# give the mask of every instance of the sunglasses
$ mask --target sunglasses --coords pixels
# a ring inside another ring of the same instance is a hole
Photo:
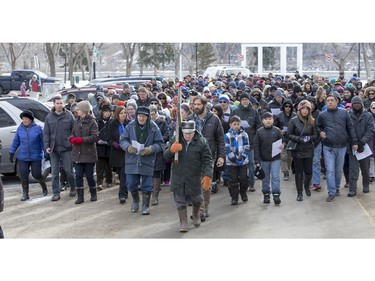
[[[228,103],[225,101],[220,101],[220,103]]]
[[[291,106],[287,105],[285,106],[283,107],[285,108],[291,108]]]
[[[152,105],[158,105],[158,103],[149,103]]]

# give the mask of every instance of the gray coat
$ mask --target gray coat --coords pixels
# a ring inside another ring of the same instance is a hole
[[[60,114],[56,114],[54,109],[48,114],[45,120],[44,124],[43,135],[44,149],[50,148],[52,152],[55,150],[59,152],[72,150],[72,145],[69,140],[73,129],[74,121],[74,117],[72,113],[64,108],[64,111]]]
[[[128,147],[132,144],[132,141],[137,140],[135,129],[136,124],[136,120],[134,120],[125,127],[124,133],[120,136],[120,144],[121,148],[125,151],[125,174],[133,174],[149,176],[153,176],[154,168],[155,164],[156,154],[162,151],[163,138],[161,133],[156,123],[151,120],[150,125],[149,134],[145,143],[143,147],[151,147],[153,152],[149,155],[132,154],[127,152]]]

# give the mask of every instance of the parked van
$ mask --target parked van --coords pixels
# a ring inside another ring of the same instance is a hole
[[[252,74],[250,70],[248,68],[240,67],[241,66],[217,65],[219,66],[214,66],[208,67],[204,73],[204,77],[210,77],[210,78],[222,76],[227,76],[232,74],[237,75],[240,73],[243,75],[250,76],[248,75]]]

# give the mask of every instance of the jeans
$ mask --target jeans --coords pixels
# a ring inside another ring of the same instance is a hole
[[[326,178],[328,194],[330,196],[336,196],[336,190],[340,188],[341,180],[343,172],[344,161],[347,148],[346,147],[334,148],[328,147],[323,145],[323,151],[325,163],[326,173]]]
[[[86,176],[87,182],[89,186],[90,187],[94,187],[96,186],[96,182],[94,178],[94,171],[95,163],[74,163],[75,172],[76,176],[76,183],[77,189],[82,189],[83,187],[83,177]]]
[[[64,171],[65,171],[70,188],[75,188],[76,185],[75,180],[71,158],[71,151],[58,152],[54,151],[50,154],[51,169],[52,179],[52,191],[54,195],[59,195],[60,193],[59,183],[60,163],[60,158],[62,163]]]
[[[141,184],[141,191],[144,193],[152,193],[153,190],[152,179],[154,177],[150,176],[135,174],[126,174],[126,183],[129,192],[133,192],[138,191],[138,187],[139,181]]]
[[[280,170],[281,160],[275,160],[273,161],[261,161],[261,166],[264,171],[265,175],[265,177],[262,181],[262,190],[263,194],[266,194],[270,193],[270,184],[271,182],[272,189],[272,193],[275,194],[279,194],[281,193],[280,188]]]
[[[37,180],[38,180],[42,179],[41,166],[41,160],[31,161],[26,161],[18,160],[19,170],[19,175],[21,180],[26,180],[29,178],[30,168],[31,166],[31,173],[33,177]]]
[[[314,148],[313,165],[313,175],[312,184],[315,185],[320,185],[321,164],[320,159],[321,159],[322,147],[322,143],[320,143]]]
[[[248,153],[248,160],[249,158],[248,167],[249,185],[249,186],[253,187],[255,183],[254,173],[255,169],[254,164],[254,149],[250,149]]]

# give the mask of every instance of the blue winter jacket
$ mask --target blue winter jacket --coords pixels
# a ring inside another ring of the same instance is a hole
[[[23,161],[33,161],[42,160],[44,155],[43,150],[43,131],[42,127],[34,122],[32,122],[29,127],[25,127],[22,122],[19,127],[18,127],[11,146],[9,152],[14,154],[19,147],[19,151],[17,155],[17,159]]]

